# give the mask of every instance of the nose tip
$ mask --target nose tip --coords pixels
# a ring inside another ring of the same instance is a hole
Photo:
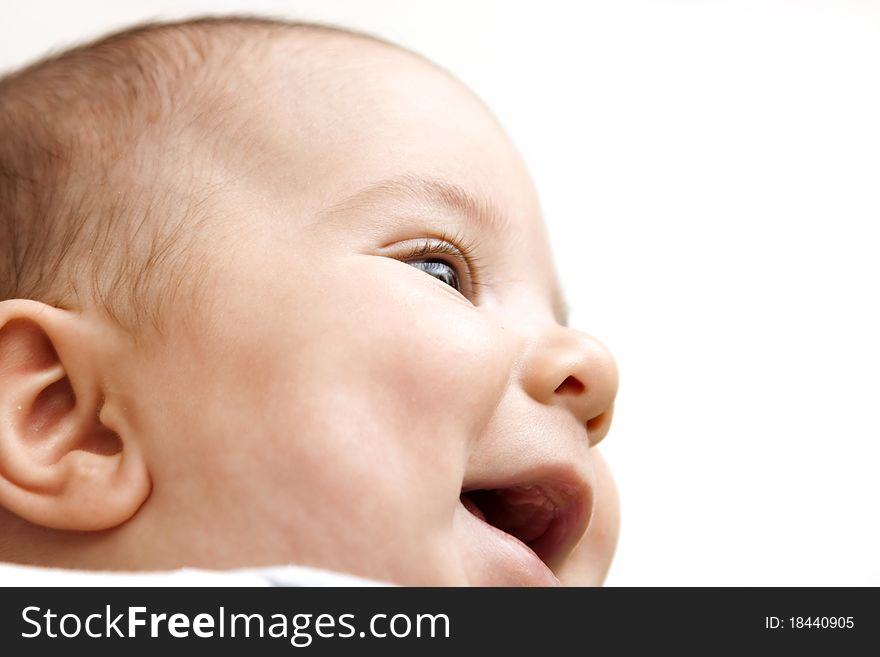
[[[558,405],[567,408],[586,429],[591,446],[598,444],[607,434],[610,426],[618,384],[618,373],[616,363],[606,346],[590,335],[565,327],[554,326],[546,332],[530,354],[525,371],[523,383],[527,393],[540,403],[548,405]]]

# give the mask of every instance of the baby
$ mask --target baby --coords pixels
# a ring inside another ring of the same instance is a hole
[[[608,432],[617,385],[616,365],[596,339],[568,327],[534,189],[518,152],[490,113],[460,82],[419,56],[370,36],[322,26],[226,17],[140,27],[44,60],[0,82],[0,562],[87,570],[158,571],[187,566],[212,569],[298,564],[404,585],[580,585],[602,583],[617,541],[618,509],[614,485],[595,447]]]

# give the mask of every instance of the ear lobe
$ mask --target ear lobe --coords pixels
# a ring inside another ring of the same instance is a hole
[[[96,350],[101,348],[93,333],[83,329],[83,316],[28,300],[0,301],[0,505],[31,523],[54,529],[81,530],[102,530],[118,526],[133,516],[150,494],[150,478],[136,441],[120,436],[110,425],[103,409],[102,375]]]

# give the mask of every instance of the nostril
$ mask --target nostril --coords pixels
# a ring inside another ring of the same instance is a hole
[[[576,378],[572,376],[568,376],[556,389],[555,392],[561,394],[579,394],[583,392],[585,388],[584,384]]]

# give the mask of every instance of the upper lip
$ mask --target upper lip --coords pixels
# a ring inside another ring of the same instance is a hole
[[[593,505],[593,490],[587,478],[573,468],[559,468],[549,471],[526,472],[515,475],[471,483],[461,491],[463,500],[478,507],[486,522],[513,536],[525,544],[552,570],[556,571],[584,534],[589,524]]]

